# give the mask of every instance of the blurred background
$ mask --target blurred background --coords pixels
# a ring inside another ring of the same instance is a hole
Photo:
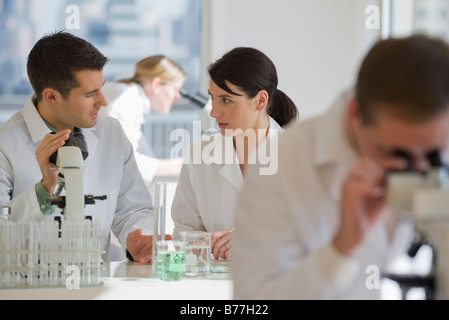
[[[206,96],[208,85],[207,66],[227,51],[237,46],[253,46],[265,52],[277,65],[280,82],[279,87],[292,97],[300,110],[300,121],[325,111],[341,91],[352,85],[361,60],[366,52],[377,39],[393,36],[404,36],[412,33],[423,32],[449,38],[449,0],[225,0],[0,0],[0,126],[14,113],[21,109],[32,92],[26,73],[26,61],[28,53],[36,41],[44,35],[57,30],[67,30],[89,41],[111,59],[105,69],[105,76],[108,81],[132,76],[135,64],[144,57],[156,54],[165,54],[181,64],[188,76],[184,88],[191,94],[200,94]],[[177,127],[192,131],[192,121],[207,119],[207,110],[203,110],[187,99],[180,99],[168,117],[152,113],[147,120],[148,127],[144,131],[157,157],[167,158],[175,142],[169,142],[170,132]]]
[[[0,0],[0,123],[5,122],[13,113],[21,109],[32,92],[26,72],[26,62],[28,54],[35,42],[47,33],[59,30],[66,30],[91,42],[106,56],[110,59],[104,70],[106,80],[115,80],[132,77],[136,63],[147,56],[159,54],[164,54],[181,64],[188,76],[184,88],[193,94],[200,90],[202,65],[201,56],[202,41],[201,37],[203,6],[201,0],[81,0]],[[152,143],[155,155],[160,158],[169,158],[169,133],[175,128],[192,129],[192,120],[199,120],[201,109],[182,98],[168,118],[153,112],[147,120],[148,129],[144,131]]]

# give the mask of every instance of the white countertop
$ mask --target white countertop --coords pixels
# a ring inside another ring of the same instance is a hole
[[[228,272],[219,273],[213,272],[206,278],[186,278],[181,281],[171,282],[159,281],[152,271],[152,266],[127,261],[106,263],[102,273],[102,285],[95,287],[87,287],[70,290],[65,287],[49,288],[42,287],[34,288],[29,287],[0,289],[0,300],[75,300],[79,299],[86,300],[231,300],[233,296],[232,274]],[[223,268],[230,269],[230,261],[219,262],[213,261],[212,265],[220,264]]]

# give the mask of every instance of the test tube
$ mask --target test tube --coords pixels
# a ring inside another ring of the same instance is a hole
[[[14,254],[16,258],[15,269],[14,273],[15,283],[17,285],[21,285],[23,284],[22,280],[24,280],[22,273],[23,268],[22,270],[23,265],[22,263],[25,255],[24,251],[25,249],[24,240],[25,242],[24,224],[22,223],[17,223],[16,228],[16,232],[15,247]]]
[[[15,275],[14,270],[16,258],[15,253],[16,227],[16,223],[14,222],[8,222],[7,225],[8,226],[7,231],[6,247],[7,257],[7,286],[11,287],[15,286]]]
[[[5,261],[4,256],[5,256],[3,246],[3,232],[4,234],[3,227],[4,223],[0,220],[0,287],[1,289],[4,285],[5,279],[4,281],[4,276],[3,272],[4,272]]]
[[[11,211],[11,207],[7,206],[4,206],[0,207],[0,220],[7,221],[10,219]]]
[[[49,223],[46,221],[40,223],[40,242],[39,247],[40,255],[39,282],[38,282],[40,286],[48,286],[49,252],[49,234],[50,232],[49,227]]]
[[[39,241],[39,237],[38,222],[31,222],[28,224],[29,228],[28,248],[29,254],[27,262],[28,268],[27,276],[27,280],[28,284],[32,286],[37,285],[37,270],[39,266],[38,245]]]
[[[94,250],[92,274],[92,283],[93,285],[97,285],[100,283],[101,269],[102,260],[101,255],[102,255],[101,244],[101,233],[100,222],[97,220],[93,220],[92,223],[92,243]]]
[[[51,231],[50,240],[50,264],[51,262],[50,269],[50,286],[54,286],[58,285],[59,276],[60,272],[59,267],[59,246],[58,227],[58,223],[54,221],[50,221],[50,233]]]
[[[4,221],[0,223],[1,231],[0,248],[1,256],[1,266],[0,264],[1,272],[1,286],[10,286],[10,277],[11,279],[10,270],[10,239],[9,241],[11,226],[11,222]]]
[[[74,262],[73,264],[78,267],[81,267],[82,261],[82,221],[76,221],[73,223],[74,231],[73,236],[74,236],[73,240],[74,246]],[[80,278],[82,275],[82,270],[80,270]]]

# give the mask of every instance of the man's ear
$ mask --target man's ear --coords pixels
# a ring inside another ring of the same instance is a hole
[[[42,93],[43,100],[50,104],[58,104],[62,100],[62,95],[56,90],[52,88],[45,88]]]
[[[259,111],[261,111],[266,108],[267,105],[269,101],[269,96],[267,91],[265,90],[261,90],[256,96],[256,109]]]
[[[353,97],[350,101],[349,103],[348,114],[349,123],[352,128],[355,125],[360,125],[361,123],[361,115],[358,102],[356,97]]]

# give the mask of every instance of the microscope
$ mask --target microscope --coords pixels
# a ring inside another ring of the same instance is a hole
[[[84,136],[79,128],[75,128],[63,147],[59,148],[57,152],[50,157],[50,161],[58,167],[59,173],[58,183],[55,189],[55,196],[50,197],[50,203],[57,206],[61,209],[65,220],[70,221],[80,221],[86,219],[92,220],[92,217],[85,217],[84,210],[85,205],[91,204],[95,204],[95,200],[106,200],[107,196],[102,196],[84,195],[83,180],[82,173],[83,161],[87,158],[88,154],[87,145]],[[59,196],[64,188],[65,190],[65,196]],[[59,221],[61,225],[60,217],[57,217]]]
[[[409,165],[407,170],[398,172],[390,172],[386,179],[386,191],[387,201],[395,214],[399,214],[401,218],[413,220],[415,228],[415,236],[407,253],[412,259],[423,245],[429,245],[432,251],[431,271],[425,276],[390,274],[385,276],[396,281],[402,289],[416,287],[424,288],[426,293],[426,299],[449,299],[449,179],[448,168],[443,162],[439,151],[434,151],[427,154],[427,158],[430,168],[424,172],[420,172],[413,169],[411,158],[406,152],[397,151],[395,155],[407,159]],[[403,299],[407,296],[403,293]]]

